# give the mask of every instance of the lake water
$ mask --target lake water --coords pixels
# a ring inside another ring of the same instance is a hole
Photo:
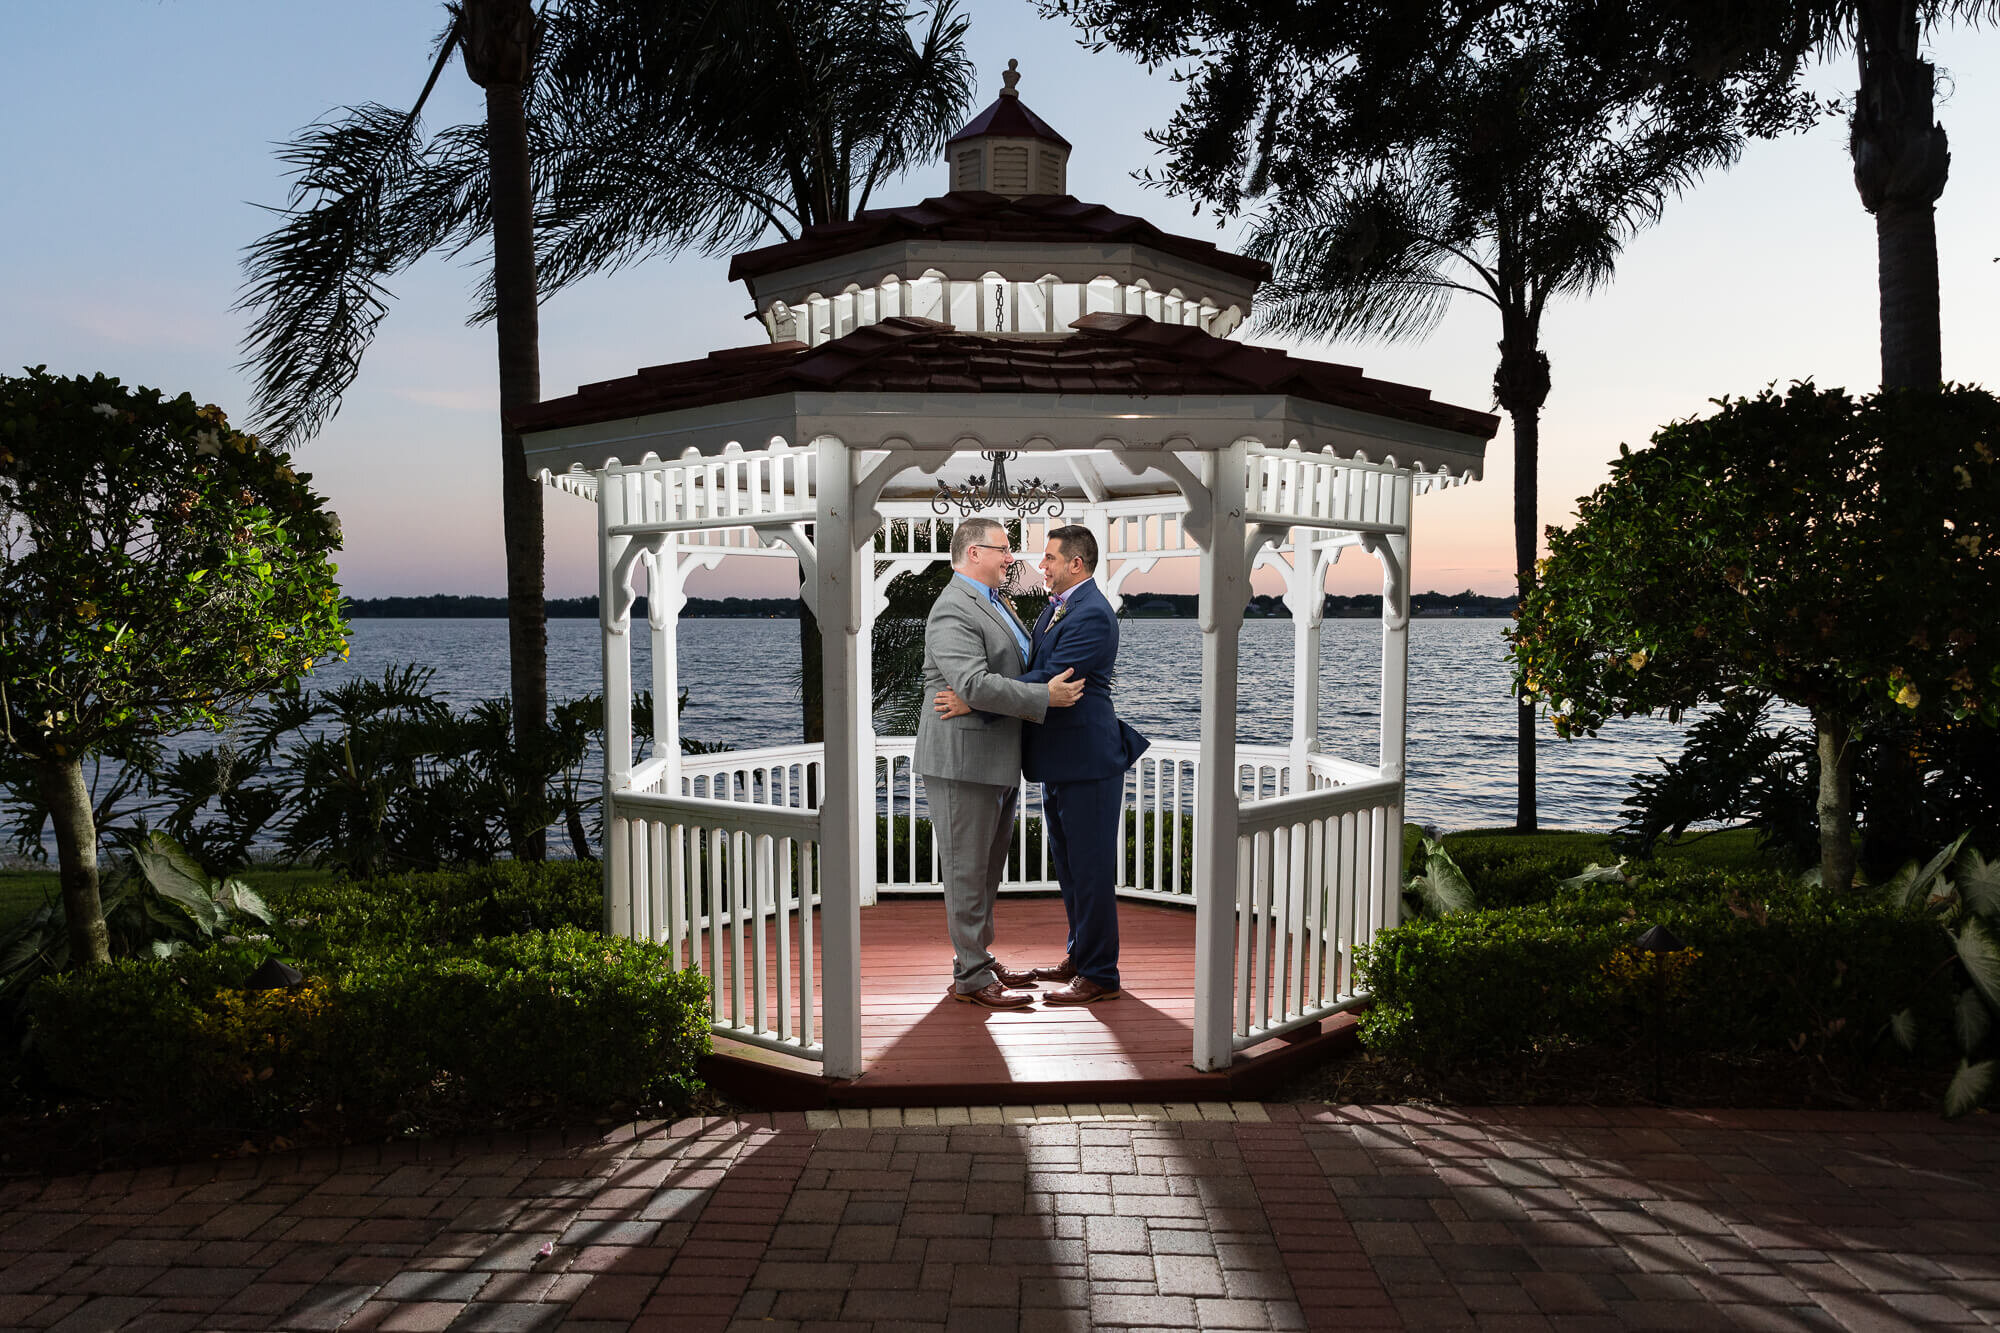
[[[1421,618],[1412,620],[1408,712],[1408,818],[1450,829],[1511,824],[1514,810],[1515,714],[1501,632],[1506,622],[1494,619]],[[797,741],[802,734],[796,689],[797,627],[795,620],[687,620],[680,629],[681,679],[690,691],[682,728],[690,736],[745,748]],[[1613,720],[1598,738],[1564,743],[1544,729],[1539,752],[1539,805],[1542,822],[1553,827],[1606,829],[1619,821],[1629,778],[1679,754],[1683,728],[1660,719]],[[309,685],[320,689],[356,675],[378,677],[392,663],[420,663],[436,669],[435,684],[460,704],[506,692],[506,625],[500,620],[361,619],[353,622],[350,660],[316,671]],[[1115,697],[1120,714],[1149,737],[1195,741],[1199,731],[1200,630],[1193,620],[1124,620]],[[1329,619],[1323,631],[1320,739],[1328,754],[1372,764],[1376,758],[1380,624],[1376,619]],[[1238,737],[1246,743],[1281,743],[1290,736],[1292,625],[1288,620],[1250,620],[1242,630]],[[597,624],[593,619],[549,621],[551,697],[562,698],[601,690]],[[634,640],[634,681],[650,680],[649,639],[642,631]]]

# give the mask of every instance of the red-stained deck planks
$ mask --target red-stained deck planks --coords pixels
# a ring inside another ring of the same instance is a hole
[[[821,1079],[811,1066],[720,1040],[706,1071],[712,1084],[759,1105],[914,1105],[1211,1100],[1258,1095],[1312,1060],[1353,1046],[1353,1021],[1345,1016],[1241,1055],[1229,1071],[1205,1073],[1192,1068],[1194,916],[1190,910],[1132,902],[1120,902],[1122,997],[1084,1007],[996,1011],[950,999],[951,952],[939,899],[887,899],[861,912],[864,1074],[847,1082]],[[1065,952],[1066,922],[1059,899],[1003,898],[996,911],[995,955],[1013,967],[1056,963]]]

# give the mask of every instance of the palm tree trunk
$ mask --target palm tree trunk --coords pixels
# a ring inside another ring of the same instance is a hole
[[[534,196],[522,90],[531,73],[538,29],[529,0],[476,0],[465,7],[462,44],[469,76],[486,91],[490,202],[494,237],[495,317],[502,421],[503,527],[508,593],[510,678],[515,744],[527,753],[541,753],[547,712],[547,643],[545,601],[543,496],[541,484],[527,474],[523,440],[504,424],[511,411],[540,402],[538,296],[533,229]],[[546,829],[518,833],[513,850],[517,859],[540,860],[546,856]]]
[[[1514,520],[1518,593],[1524,598],[1534,584],[1539,535],[1538,512],[1539,413],[1550,389],[1549,361],[1539,348],[1536,322],[1524,312],[1503,310],[1503,336],[1500,344],[1501,358],[1494,382],[1496,400],[1510,416],[1515,457]],[[1529,833],[1539,828],[1536,795],[1536,731],[1534,706],[1523,698],[1517,702],[1517,795],[1516,832]]]
[[[79,758],[37,761],[37,775],[43,801],[49,811],[56,835],[61,886],[72,964],[81,966],[109,961],[108,934],[100,898],[96,824]]]
[[[1830,719],[1814,716],[1820,772],[1817,805],[1822,886],[1840,893],[1852,887],[1855,871],[1852,794],[1855,747],[1846,728],[1835,726]]]
[[[1948,177],[1949,155],[1945,131],[1933,122],[1934,68],[1921,58],[1916,0],[1866,0],[1857,9],[1857,48],[1860,84],[1849,138],[1856,185],[1865,207],[1876,217],[1882,380],[1883,388],[1935,389],[1942,379],[1937,257],[1934,208]]]
[[[496,324],[502,416],[540,401],[537,292],[532,221],[532,187],[520,86],[500,85],[486,90],[495,246]],[[545,599],[543,487],[527,471],[521,434],[503,426],[501,445],[503,468],[503,528],[508,592],[510,675],[516,744],[537,751],[547,715],[547,641]],[[518,859],[539,861],[546,855],[546,830],[525,832],[513,850]]]

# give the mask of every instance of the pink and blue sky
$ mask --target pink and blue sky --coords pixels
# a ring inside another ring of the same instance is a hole
[[[442,7],[408,0],[353,0],[336,8],[265,0],[19,2],[0,7],[0,124],[0,366],[105,373],[218,402],[244,425],[250,381],[237,367],[243,318],[233,312],[243,247],[268,228],[286,187],[273,146],[340,105],[370,101],[406,106],[421,87]],[[1544,522],[1563,522],[1624,443],[1641,445],[1660,423],[1705,411],[1709,399],[1804,377],[1865,392],[1878,381],[1874,228],[1852,189],[1843,124],[1829,123],[1804,136],[1752,146],[1732,172],[1711,176],[1629,246],[1609,290],[1552,308],[1543,331],[1555,383],[1543,421],[1541,505]],[[502,592],[494,348],[491,330],[465,326],[478,269],[435,259],[393,283],[397,299],[338,418],[298,456],[344,519],[343,577],[350,595]],[[1154,160],[1143,133],[1171,116],[1177,89],[1118,56],[1080,50],[1069,28],[1041,21],[1027,0],[972,0],[970,42],[987,102],[1009,57],[1021,60],[1023,100],[1075,143],[1071,192],[1226,245],[1241,237],[1136,184],[1129,174]],[[1947,377],[2000,388],[2000,32],[1959,27],[1935,35],[1943,123],[1952,136],[1952,178],[1937,211]],[[546,304],[541,328],[544,394],[754,340],[746,292],[725,282],[726,259],[691,255],[584,282]],[[1504,424],[1480,484],[1426,499],[1417,516],[1415,587],[1500,593],[1511,589],[1511,444]],[[1345,343],[1306,351],[1488,410],[1498,318],[1468,299],[1423,343]],[[548,568],[552,596],[596,590],[590,506],[550,494]],[[774,562],[741,561],[708,575],[695,593],[768,595],[796,585]],[[477,93],[454,62],[426,113],[433,126],[477,117]],[[907,177],[878,202],[910,202],[943,189],[942,168]],[[1346,561],[1334,574],[1334,592],[1379,588],[1374,562]],[[1815,75],[1824,93],[1851,91],[1852,61],[1842,58]],[[1166,576],[1146,586],[1185,591]]]

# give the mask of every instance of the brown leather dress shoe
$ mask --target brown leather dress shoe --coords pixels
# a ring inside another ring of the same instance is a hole
[[[1078,975],[1069,958],[1065,957],[1061,964],[1033,968],[1030,973],[1035,979],[1068,983]]]
[[[993,1009],[1015,1009],[1032,1005],[1035,995],[1026,992],[1009,990],[998,981],[974,992],[960,992],[954,988],[948,993],[957,1001],[974,1004]]]
[[[1038,969],[1010,969],[996,962],[993,966],[993,970],[1001,985],[1008,988],[1029,988],[1037,985]]]
[[[1042,998],[1047,1005],[1082,1005],[1116,998],[1122,993],[1119,989],[1103,986],[1079,975],[1074,978],[1066,988],[1045,994]]]

